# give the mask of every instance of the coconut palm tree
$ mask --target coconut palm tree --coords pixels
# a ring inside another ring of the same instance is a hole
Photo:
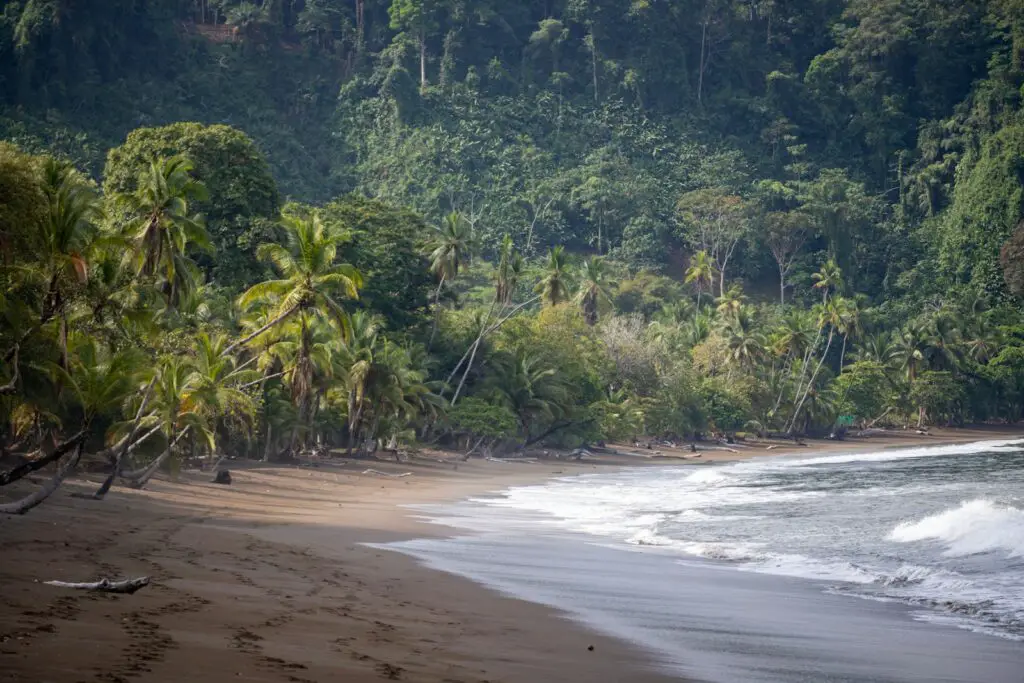
[[[730,320],[735,319],[740,313],[747,300],[747,298],[739,284],[733,284],[723,295],[716,300],[717,306],[716,310],[719,315],[721,320],[727,324]]]
[[[608,289],[608,270],[604,257],[597,256],[588,259],[584,262],[580,272],[580,285],[575,300],[580,304],[586,323],[591,326],[596,325],[599,313],[598,308],[601,300],[611,303],[611,296]]]
[[[64,460],[51,480],[24,498],[0,506],[0,513],[23,514],[41,503],[54,492],[73,471],[81,457],[83,445],[91,426],[98,416],[111,412],[120,407],[131,393],[137,390],[140,378],[144,374],[142,354],[135,350],[112,351],[91,337],[73,335],[69,342],[69,355],[66,365],[51,365],[55,381],[59,380],[64,411],[78,422],[79,428],[75,434],[54,447],[49,453],[30,459],[22,466],[4,474],[2,485],[8,484],[51,463]]]
[[[701,298],[705,285],[710,292],[714,277],[714,265],[712,259],[705,250],[700,250],[693,255],[691,259],[690,264],[685,273],[684,280],[686,284],[694,283],[697,290],[697,307],[700,308]]]
[[[517,252],[511,237],[506,234],[502,241],[498,266],[496,274],[496,292],[495,301],[502,308],[506,308],[512,304],[516,288],[523,271],[524,263],[522,255]]]
[[[822,266],[820,271],[813,273],[812,276],[814,283],[813,287],[822,291],[823,295],[823,303],[826,303],[831,293],[841,291],[843,286],[842,275],[842,271],[834,259],[830,257]]]
[[[492,397],[508,406],[517,416],[523,433],[529,436],[535,426],[548,424],[565,415],[568,407],[569,393],[563,377],[544,357],[523,347],[510,352],[500,352],[490,359],[491,371],[485,384],[485,389]]]
[[[151,399],[154,419],[161,428],[165,441],[164,452],[149,464],[138,470],[120,475],[134,488],[142,488],[163,465],[171,459],[176,445],[191,431],[194,437],[202,440],[207,447],[214,448],[214,435],[205,416],[209,414],[197,393],[203,388],[202,378],[188,357],[168,356],[159,361]]]
[[[209,251],[212,246],[201,215],[189,213],[189,202],[208,199],[205,185],[192,176],[193,165],[186,157],[176,156],[152,161],[139,177],[137,189],[132,193],[119,195],[117,201],[127,211],[129,218],[122,235],[135,245],[134,252],[129,254],[139,275],[157,277],[168,305],[176,306],[183,291],[194,288],[197,272],[187,253],[189,246]]]
[[[330,318],[337,326],[343,335],[347,334],[348,317],[337,299],[340,295],[356,299],[362,282],[361,274],[352,265],[336,262],[338,247],[344,237],[341,233],[322,222],[317,213],[308,216],[282,215],[281,225],[286,237],[286,244],[269,243],[260,245],[257,250],[257,257],[274,265],[281,277],[256,284],[239,297],[238,304],[245,311],[255,304],[269,305],[273,308],[267,323],[225,349],[226,354],[238,346],[246,344],[301,310],[315,317]]]
[[[557,246],[550,250],[543,278],[538,284],[535,291],[540,294],[543,302],[549,306],[556,306],[566,301],[569,297],[570,285],[568,269],[568,257],[562,246]]]
[[[454,280],[462,268],[470,263],[478,248],[471,224],[459,212],[451,212],[442,219],[440,225],[436,226],[428,242],[429,256],[431,268],[439,282],[435,297],[435,303],[439,303],[440,293],[445,284]]]
[[[870,361],[878,363],[884,366],[888,366],[893,360],[894,347],[892,334],[888,332],[879,332],[877,333],[868,335],[862,338],[858,344],[858,348],[854,358],[859,361]]]

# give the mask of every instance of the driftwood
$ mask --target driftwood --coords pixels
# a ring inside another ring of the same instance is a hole
[[[132,594],[150,584],[150,577],[140,577],[138,578],[115,581],[105,578],[95,582],[81,582],[81,583],[57,581],[49,581],[43,582],[47,585],[68,588],[110,593]]]
[[[374,475],[394,478],[398,478],[412,476],[413,472],[407,472],[398,474],[388,473],[373,469],[367,469],[361,473],[365,475],[370,474]]]

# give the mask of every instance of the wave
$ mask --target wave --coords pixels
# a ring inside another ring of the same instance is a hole
[[[703,469],[694,472],[685,478],[685,481],[692,484],[709,485],[719,484],[729,480],[730,478],[722,472],[723,467],[711,467],[713,468]]]
[[[1005,551],[1009,557],[1024,557],[1024,510],[1008,505],[1002,505],[986,499],[978,499],[964,502],[959,506],[924,518],[915,522],[901,522],[889,533],[889,540],[902,543],[926,541],[936,541],[946,544],[946,556],[963,556],[996,551]]]
[[[816,457],[785,461],[786,466],[806,466],[840,464],[859,462],[877,462],[961,454],[1015,452],[1024,448],[1024,440],[1013,439],[1011,440],[996,440],[938,446],[904,448]]]

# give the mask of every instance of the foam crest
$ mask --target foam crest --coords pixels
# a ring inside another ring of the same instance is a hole
[[[1011,557],[1024,557],[1024,511],[1008,505],[1001,505],[986,499],[965,501],[959,506],[924,518],[915,522],[902,522],[893,529],[889,536],[890,540],[903,543],[926,541],[937,541],[946,545],[945,554],[949,556],[963,556],[988,552],[1002,551]]]
[[[806,458],[786,462],[790,466],[805,466],[839,464],[862,462],[879,462],[918,458],[987,452],[988,453],[1015,452],[1024,448],[1024,441],[1017,439],[1011,440],[997,440],[939,446],[907,448]]]

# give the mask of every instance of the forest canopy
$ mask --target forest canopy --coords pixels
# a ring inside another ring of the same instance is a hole
[[[17,454],[42,449],[60,458],[107,454],[118,477],[137,458],[133,481],[143,481],[168,459],[215,452],[271,458],[330,448],[361,454],[414,442],[443,443],[475,453],[651,436],[675,439],[755,433],[840,435],[847,426],[1019,420],[1024,409],[1024,132],[1024,5],[1018,0],[520,0],[187,0],[119,1],[13,0],[0,15],[0,236],[4,247],[0,340],[4,448]]]

